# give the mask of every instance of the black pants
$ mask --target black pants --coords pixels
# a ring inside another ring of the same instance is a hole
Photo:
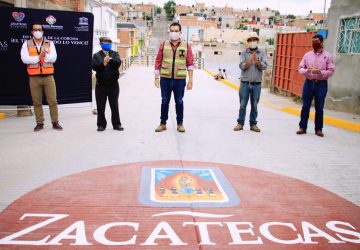
[[[114,128],[121,125],[118,104],[119,92],[120,92],[118,83],[113,85],[109,86],[96,85],[95,94],[96,98],[97,110],[98,115],[97,116],[97,126],[99,126],[106,127],[107,123],[105,116],[105,110],[107,98],[109,99],[109,103],[111,111],[111,119],[113,127]]]

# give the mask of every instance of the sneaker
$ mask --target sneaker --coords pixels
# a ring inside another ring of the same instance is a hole
[[[182,133],[185,132],[185,129],[183,125],[181,124],[180,123],[177,127],[177,131]]]
[[[323,130],[319,130],[315,131],[315,134],[320,137],[324,137],[324,135],[322,131]]]
[[[52,125],[53,125],[53,129],[61,131],[62,129],[63,131],[63,129],[58,122],[53,122]]]
[[[34,132],[37,132],[43,129],[44,129],[44,124],[40,123],[37,123],[37,124],[34,129]]]
[[[238,131],[243,130],[243,125],[239,124],[238,124],[234,127],[234,131]]]
[[[97,131],[101,132],[105,130],[105,127],[101,126],[98,126]]]
[[[299,135],[306,134],[306,129],[302,128],[298,128],[300,129],[295,133]]]
[[[161,132],[167,129],[166,126],[167,125],[161,124],[155,129],[155,132]]]
[[[119,126],[114,127],[114,130],[123,131],[124,129],[121,125],[117,125]]]
[[[250,127],[250,131],[251,130],[255,132],[260,132],[261,130],[256,126],[258,125],[253,125]]]

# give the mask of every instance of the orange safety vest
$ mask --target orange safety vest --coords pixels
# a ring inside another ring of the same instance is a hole
[[[32,64],[28,64],[27,69],[28,75],[32,76],[35,75],[47,75],[54,74],[54,68],[53,63],[48,63],[44,61],[44,57],[42,57],[40,61],[38,63]],[[50,53],[50,41],[44,39],[42,43],[40,52],[38,52],[35,42],[31,39],[27,40],[27,44],[29,55],[30,56],[37,56],[39,55],[41,51],[46,50]]]

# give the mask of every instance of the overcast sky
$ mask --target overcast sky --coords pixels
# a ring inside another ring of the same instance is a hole
[[[269,7],[272,9],[279,10],[283,14],[287,14],[304,15],[308,14],[310,10],[316,13],[323,13],[325,2],[326,1],[326,13],[330,5],[331,0],[202,0],[197,2],[204,3],[208,6],[214,5],[220,7],[227,5],[235,8],[244,9],[248,8],[251,9],[255,9],[263,7]],[[149,3],[150,2],[162,7],[167,0],[132,0],[124,1],[110,0],[114,2]],[[177,4],[186,5],[190,5],[196,4],[195,0],[174,0]]]

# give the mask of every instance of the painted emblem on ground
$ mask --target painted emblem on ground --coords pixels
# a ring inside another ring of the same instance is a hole
[[[203,168],[191,167],[176,168],[172,167],[144,167],[142,173],[141,190],[139,200],[145,205],[164,207],[224,207],[235,206],[239,204],[239,198],[219,168],[207,168],[205,165]]]
[[[175,161],[162,161],[126,164],[96,169],[65,177],[44,185],[20,198],[0,213],[0,249],[164,249],[168,250],[213,249],[299,249],[360,249],[360,208],[336,195],[323,189],[302,181],[264,171],[233,165],[214,163]]]

